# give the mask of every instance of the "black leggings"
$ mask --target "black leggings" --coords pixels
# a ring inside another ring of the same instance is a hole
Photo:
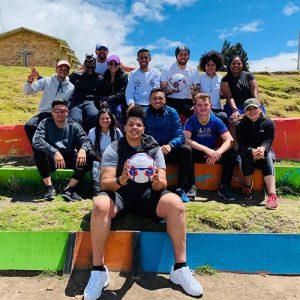
[[[73,153],[66,153],[68,154],[61,153],[64,159],[66,166],[67,169],[73,169],[74,171],[72,178],[78,181],[80,181],[86,172],[88,172],[92,167],[92,162],[95,158],[95,154],[93,151],[89,151],[87,154],[86,164],[81,168],[80,169],[76,167],[76,161],[77,155]],[[34,149],[33,153],[36,165],[37,168],[40,174],[43,179],[49,177],[50,177],[51,172],[55,171],[56,170],[53,158],[49,156],[43,152],[39,150]]]
[[[188,180],[189,178],[189,174],[192,167],[192,151],[191,147],[185,144],[182,144],[176,148],[166,155],[165,154],[165,159],[166,163],[173,163],[177,165],[178,165],[178,177],[177,188],[183,188],[181,189],[190,188],[193,184],[193,182],[189,182]]]
[[[264,178],[265,177],[271,175],[275,175],[274,163],[273,161],[275,157],[274,153],[273,151],[269,151],[265,154],[265,158],[255,161],[254,162],[252,154],[249,150],[249,152],[244,152],[239,154],[238,156],[238,160],[240,168],[244,176],[249,176],[253,174],[255,169],[256,168],[261,169]]]

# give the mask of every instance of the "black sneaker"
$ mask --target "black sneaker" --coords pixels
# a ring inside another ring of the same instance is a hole
[[[63,198],[68,200],[71,201],[81,201],[82,199],[77,193],[70,189],[65,189],[61,194]]]
[[[221,186],[218,191],[218,195],[223,199],[226,201],[235,201],[236,199],[231,190],[228,186]]]
[[[48,201],[50,200],[54,200],[56,195],[56,192],[53,186],[49,187],[47,185],[46,189],[47,189],[45,194],[44,196],[44,200]]]
[[[190,187],[186,192],[186,194],[189,198],[194,199],[197,195],[197,189],[196,185],[194,185]]]

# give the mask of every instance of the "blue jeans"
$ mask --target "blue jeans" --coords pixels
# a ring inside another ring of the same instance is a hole
[[[84,101],[80,103],[70,103],[69,108],[69,114],[68,119],[71,120],[75,121],[81,125],[85,130],[87,133],[91,128],[95,127],[98,121],[97,119],[98,111],[94,104],[94,101]]]
[[[97,187],[99,188],[100,186],[100,176],[101,172],[100,168],[101,166],[101,162],[99,161],[93,161],[92,170],[92,176],[93,186],[94,188]]]

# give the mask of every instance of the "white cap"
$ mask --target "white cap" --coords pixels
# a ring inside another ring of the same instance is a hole
[[[58,62],[56,66],[57,67],[61,67],[59,66],[65,65],[69,67],[70,69],[70,65],[69,62],[65,60],[62,60]]]

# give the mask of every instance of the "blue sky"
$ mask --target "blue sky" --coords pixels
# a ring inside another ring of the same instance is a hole
[[[252,69],[257,70],[288,70],[296,68],[297,48],[297,39],[300,28],[300,0],[287,1],[283,0],[250,1],[224,0],[144,0],[124,1],[92,0],[85,1],[79,0],[1,0],[0,5],[2,19],[0,30],[5,31],[23,26],[65,39],[76,52],[81,61],[86,52],[93,52],[95,43],[104,40],[108,43],[111,53],[119,54],[124,62],[131,64],[136,63],[135,56],[139,47],[149,47],[153,53],[153,65],[163,65],[174,60],[174,49],[179,44],[187,44],[191,49],[191,61],[196,64],[201,54],[212,49],[221,50],[225,37],[232,43],[241,42],[248,53]]]

